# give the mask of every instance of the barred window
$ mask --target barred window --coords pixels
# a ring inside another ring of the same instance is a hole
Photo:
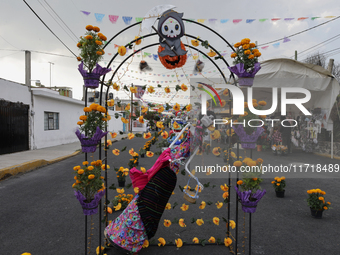
[[[44,112],[44,130],[59,130],[59,113],[53,112]]]

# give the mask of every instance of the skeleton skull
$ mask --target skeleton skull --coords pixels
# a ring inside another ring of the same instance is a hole
[[[170,16],[167,20],[166,19],[162,25],[161,30],[161,31],[163,35],[169,38],[176,38],[179,34],[180,36],[181,30],[181,26],[179,22],[175,19],[171,17]]]

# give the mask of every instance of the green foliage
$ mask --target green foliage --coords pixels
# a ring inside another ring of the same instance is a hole
[[[202,42],[201,45],[201,46],[206,48],[207,50],[209,47],[209,42],[206,40]]]
[[[87,137],[93,137],[93,136],[96,132],[97,127],[98,127],[102,130],[104,130],[107,125],[106,121],[103,120],[103,116],[104,117],[102,113],[98,111],[92,111],[87,113],[87,118],[83,125],[80,126],[79,130],[87,134]]]
[[[286,186],[285,178],[283,177],[280,178],[276,177],[274,181],[272,181],[273,186],[275,190],[276,191],[280,192],[283,191]]]

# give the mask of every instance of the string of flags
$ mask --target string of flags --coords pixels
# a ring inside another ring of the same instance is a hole
[[[251,24],[257,21],[261,23],[268,22],[286,21],[287,22],[296,20],[298,21],[311,20],[313,21],[317,19],[323,18],[328,19],[334,18],[337,16],[323,16],[325,17],[318,16],[314,16],[312,17],[307,17],[291,18],[293,17],[285,18],[273,18],[251,19],[218,19],[214,18],[208,19],[188,19],[189,21],[188,22],[192,21],[196,21],[203,24],[207,22],[212,25],[217,23],[224,24],[230,23],[237,24],[241,23],[243,21],[247,24]],[[126,25],[130,25],[133,21],[138,22],[142,21],[143,17],[122,16],[116,15],[108,15],[100,13],[93,13],[95,18],[97,22],[101,23],[106,15],[108,19],[112,24],[116,24],[119,19],[120,17]],[[92,12],[80,10],[84,15],[89,16]]]

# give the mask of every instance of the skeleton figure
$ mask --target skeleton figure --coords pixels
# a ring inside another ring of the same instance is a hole
[[[180,39],[184,34],[184,24],[182,20],[183,13],[178,13],[172,10],[168,10],[162,14],[159,20],[158,27],[159,32],[164,38],[160,37],[159,41],[160,41],[161,46],[166,49],[159,53],[160,57],[168,56],[173,57],[177,55],[171,50],[174,49],[178,55],[184,55],[188,52],[181,48],[181,43]],[[166,44],[164,40],[166,40],[170,46],[170,47]]]

